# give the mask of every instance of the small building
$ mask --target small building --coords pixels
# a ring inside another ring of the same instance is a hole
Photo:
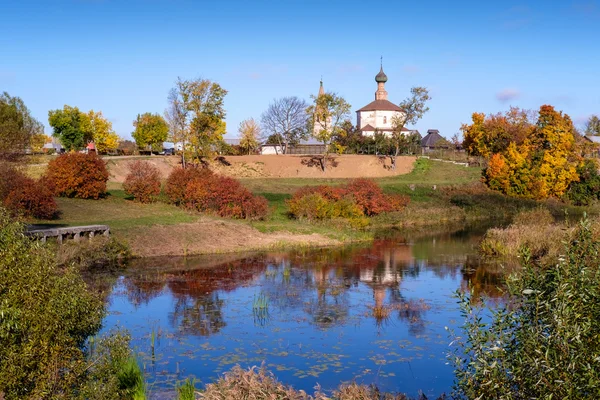
[[[439,149],[447,149],[450,147],[450,143],[443,137],[439,134],[439,130],[435,129],[429,129],[426,136],[421,140],[421,146],[424,151]]]

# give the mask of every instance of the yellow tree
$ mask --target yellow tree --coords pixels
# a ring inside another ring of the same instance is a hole
[[[91,138],[95,145],[98,153],[104,153],[116,150],[119,143],[119,138],[112,128],[112,123],[105,118],[102,114],[102,112],[95,112],[91,110],[87,113],[82,115],[81,119],[82,123],[81,128],[85,136]]]
[[[555,197],[561,197],[566,191],[571,183],[578,180],[576,168],[580,161],[575,146],[575,129],[569,116],[557,111],[550,105],[545,105],[540,108],[538,121],[530,141],[533,155],[532,159],[538,173],[539,185],[539,192],[536,198]]]
[[[138,147],[142,149],[148,149],[156,151],[161,151],[163,147],[163,143],[167,140],[169,130],[169,126],[163,117],[159,114],[145,113],[143,114],[139,114],[133,124],[135,129],[132,135]]]
[[[238,129],[240,137],[240,146],[243,150],[249,154],[257,149],[259,145],[260,130],[260,126],[257,121],[251,118],[241,122]]]
[[[31,137],[30,142],[30,146],[33,153],[40,153],[46,143],[50,143],[52,140],[50,137],[42,133],[37,133],[39,134],[33,134]]]
[[[324,151],[320,160],[322,169],[325,172],[329,154],[337,148],[332,142],[333,137],[343,134],[342,124],[348,119],[351,107],[349,103],[342,97],[334,93],[324,93],[317,96],[310,96],[315,103],[307,108],[307,113],[309,117],[309,128],[314,138],[324,144]]]

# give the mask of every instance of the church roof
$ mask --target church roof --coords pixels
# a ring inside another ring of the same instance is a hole
[[[402,110],[400,107],[387,100],[375,100],[367,105],[356,111],[358,112],[363,111],[397,111],[401,112]]]
[[[387,82],[388,79],[386,75],[383,71],[383,69],[381,65],[380,71],[376,76],[375,78],[376,82],[380,83],[384,83]]]

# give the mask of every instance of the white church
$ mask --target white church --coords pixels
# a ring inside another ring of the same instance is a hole
[[[373,136],[376,130],[385,134],[391,134],[392,130],[392,121],[393,117],[402,115],[402,109],[397,105],[388,100],[388,94],[384,87],[388,79],[381,64],[380,72],[374,77],[377,84],[377,90],[375,93],[375,100],[356,111],[357,115],[357,128],[366,136]],[[411,131],[405,127],[401,130],[407,134]]]

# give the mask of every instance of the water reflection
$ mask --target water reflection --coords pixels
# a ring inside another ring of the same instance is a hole
[[[130,329],[141,354],[145,354],[149,326],[159,326],[165,337],[157,351],[163,371],[150,371],[148,380],[157,387],[169,386],[177,379],[191,375],[208,380],[238,362],[245,366],[266,362],[281,380],[309,391],[317,383],[334,388],[340,381],[355,379],[365,383],[376,383],[386,390],[402,390],[413,394],[422,389],[428,395],[437,395],[450,389],[453,374],[444,357],[448,342],[443,326],[458,324],[459,313],[452,295],[456,289],[471,290],[475,302],[483,296],[500,301],[502,294],[500,287],[505,269],[496,265],[485,264],[474,255],[480,236],[477,232],[458,231],[424,238],[396,235],[367,244],[339,248],[258,254],[236,259],[232,256],[205,258],[139,260],[118,282],[110,299],[111,314],[105,321],[106,329],[118,324]]]

